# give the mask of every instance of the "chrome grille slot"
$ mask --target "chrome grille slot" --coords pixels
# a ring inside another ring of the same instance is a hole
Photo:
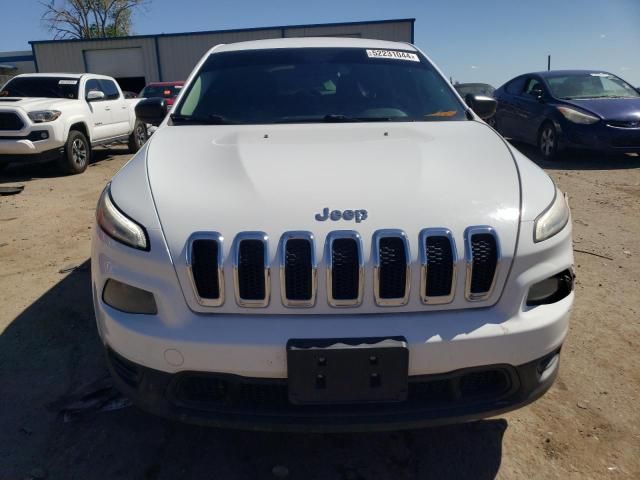
[[[222,252],[223,238],[218,232],[200,232],[192,235],[188,243],[187,252],[187,265],[190,277],[198,303],[207,306],[221,306],[224,301],[224,287],[222,261],[223,257]]]
[[[314,305],[317,287],[317,269],[315,257],[315,249],[314,236],[309,232],[287,232],[282,237],[280,245],[281,298],[284,305],[288,307],[310,307]]]
[[[377,304],[381,306],[397,306],[406,304],[409,298],[410,286],[410,258],[408,241],[405,233],[399,230],[380,230],[374,233],[373,240],[374,278],[374,296]]]
[[[265,307],[269,304],[270,290],[270,274],[268,258],[268,236],[262,232],[245,232],[237,235],[234,241],[234,281],[236,301],[240,306],[249,307]]]
[[[494,229],[490,227],[469,227],[465,233],[465,243],[467,270],[467,275],[465,287],[465,293],[468,300],[473,301],[484,300],[490,296],[494,288],[500,259],[500,251],[498,239]]]
[[[326,243],[327,249],[326,255],[328,268],[327,273],[328,304],[337,307],[359,306],[362,301],[364,277],[364,268],[361,237],[356,231],[335,231],[328,234]]]
[[[455,292],[457,254],[452,234],[450,230],[443,228],[424,229],[420,234],[421,262],[422,266],[421,277],[421,298],[424,304],[442,304],[449,303],[453,300]]]

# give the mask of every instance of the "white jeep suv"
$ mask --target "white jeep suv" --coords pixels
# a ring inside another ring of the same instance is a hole
[[[148,143],[108,184],[99,201],[92,253],[92,282],[97,323],[115,383],[142,408],[161,415],[202,424],[245,428],[323,431],[406,428],[482,418],[523,406],[541,396],[554,382],[574,296],[570,215],[567,201],[548,176],[481,120],[496,109],[492,98],[470,97],[464,102],[424,54],[412,45],[363,39],[307,38],[256,41],[216,46],[200,60],[167,118],[163,99],[148,99],[137,105],[138,118],[161,125]]]

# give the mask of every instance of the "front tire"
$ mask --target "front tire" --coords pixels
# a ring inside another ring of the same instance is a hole
[[[68,136],[64,151],[60,160],[60,166],[64,173],[71,174],[79,174],[85,171],[90,162],[91,156],[91,147],[86,137],[82,132],[75,130],[71,130]]]
[[[544,160],[549,161],[557,160],[558,156],[558,135],[555,126],[550,122],[545,122],[540,131],[538,137],[538,148]]]
[[[128,144],[129,152],[133,154],[137,152],[146,142],[148,138],[148,134],[146,124],[145,124],[139,120],[136,120],[133,131],[129,138]]]

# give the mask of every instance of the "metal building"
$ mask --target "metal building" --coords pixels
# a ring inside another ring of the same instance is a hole
[[[25,73],[31,73],[35,71],[34,57],[32,51],[13,51],[9,52],[0,52],[0,87],[10,78],[18,74]]]
[[[261,39],[288,37],[329,36],[340,36],[370,38],[413,43],[415,18],[377,21],[304,25],[183,33],[135,36],[104,39],[80,40],[30,41],[37,72],[60,72],[79,73],[88,72],[108,75],[117,79],[123,90],[140,91],[146,83],[154,81],[171,81],[184,80],[204,53],[210,48],[218,44]]]

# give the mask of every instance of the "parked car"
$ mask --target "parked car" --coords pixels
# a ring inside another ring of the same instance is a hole
[[[335,430],[397,429],[481,418],[524,406],[541,396],[555,381],[573,299],[571,219],[566,199],[547,175],[480,120],[493,114],[496,101],[483,96],[471,101],[476,113],[463,103],[449,83],[418,48],[405,43],[341,38],[288,38],[220,45],[206,52],[169,116],[164,98],[142,100],[135,111],[144,122],[161,125],[146,145],[107,185],[99,200],[92,246],[92,288],[97,325],[115,384],[145,410],[184,421],[248,429]]]
[[[156,97],[165,99],[168,106],[173,105],[175,99],[184,85],[185,81],[177,81],[173,82],[154,82],[150,83],[140,92],[139,97],[142,98],[152,98]]]
[[[495,88],[489,84],[483,83],[457,83],[453,86],[463,99],[468,95],[478,95],[490,97],[494,97]],[[495,121],[493,116],[485,120],[490,126],[495,127]]]
[[[25,74],[14,77],[0,89],[0,169],[13,162],[19,163],[56,160],[64,172],[74,174],[83,172],[91,161],[92,148],[99,145],[126,143],[132,153],[138,151],[147,139],[146,125],[136,119],[134,108],[139,99],[126,100],[116,81],[111,77],[89,74]]]
[[[561,151],[567,148],[589,149],[606,153],[621,153],[640,152],[640,92],[622,79],[610,73],[590,70],[568,70],[531,73],[516,77],[498,89],[495,94],[498,104],[495,119],[497,127],[502,134],[513,139],[536,145],[545,159],[550,160],[555,159]]]

